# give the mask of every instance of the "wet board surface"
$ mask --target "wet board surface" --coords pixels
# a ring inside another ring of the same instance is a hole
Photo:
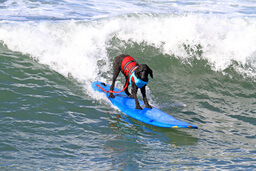
[[[154,107],[152,109],[146,108],[143,102],[144,101],[139,100],[140,105],[142,106],[143,110],[135,109],[135,101],[134,99],[129,97],[123,92],[122,92],[118,94],[114,94],[116,98],[108,98],[112,103],[114,106],[118,107],[120,111],[124,113],[128,116],[147,124],[159,127],[168,128],[193,128],[197,129],[198,127],[194,125],[185,122],[177,119],[170,115]],[[110,90],[110,85],[97,81],[96,81],[92,83],[92,88],[96,91],[98,91],[104,93],[108,97],[109,93],[106,93],[97,86],[98,85],[100,86],[107,91]],[[120,91],[119,89],[115,88],[114,91]]]

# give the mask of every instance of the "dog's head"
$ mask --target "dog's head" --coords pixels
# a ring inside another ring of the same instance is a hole
[[[139,65],[137,69],[135,71],[135,76],[140,79],[146,82],[148,81],[148,75],[152,76],[150,77],[153,78],[153,72],[146,64],[142,64],[140,65]]]

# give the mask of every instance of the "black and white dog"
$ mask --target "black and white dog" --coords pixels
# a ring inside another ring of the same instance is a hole
[[[128,80],[132,88],[132,95],[130,94],[128,90],[128,85],[124,90],[127,95],[135,99],[136,109],[143,109],[140,105],[138,100],[137,95],[138,88],[140,88],[143,96],[143,100],[146,107],[152,109],[152,108],[151,104],[150,106],[146,97],[146,88],[145,88],[149,80],[148,77],[149,74],[153,79],[153,71],[145,64],[143,64],[139,65],[131,56],[122,54],[115,58],[113,66],[113,78],[112,83],[109,91],[113,91],[114,89],[116,79],[121,71],[124,75],[126,79],[126,84],[128,84]],[[115,97],[112,92],[111,94],[110,92],[109,98],[115,98]]]

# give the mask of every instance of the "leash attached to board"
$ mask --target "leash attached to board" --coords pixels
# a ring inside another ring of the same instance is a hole
[[[127,79],[125,86],[122,90],[117,92],[118,91],[110,91],[112,90],[107,91],[98,84],[96,86],[100,88],[100,89],[106,93],[121,93],[122,92],[128,87],[129,83],[129,79]],[[106,83],[101,83],[103,85]]]

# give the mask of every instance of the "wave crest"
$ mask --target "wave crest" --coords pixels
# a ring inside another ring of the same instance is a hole
[[[82,81],[102,80],[106,78],[101,74],[112,72],[111,61],[113,57],[121,53],[130,52],[136,54],[143,53],[143,45],[157,49],[160,54],[174,56],[182,60],[187,61],[193,58],[207,60],[212,69],[218,71],[223,71],[231,66],[236,62],[236,70],[250,76],[255,76],[256,60],[256,20],[253,18],[231,18],[214,15],[202,15],[198,14],[180,15],[173,15],[133,14],[104,19],[91,21],[76,21],[50,22],[0,22],[0,40],[11,50],[27,54],[36,59],[41,63],[49,65],[50,67],[64,75],[70,74],[74,77]],[[135,44],[141,47],[139,52],[132,52],[134,50],[129,48]],[[107,73],[107,78],[111,75]]]

